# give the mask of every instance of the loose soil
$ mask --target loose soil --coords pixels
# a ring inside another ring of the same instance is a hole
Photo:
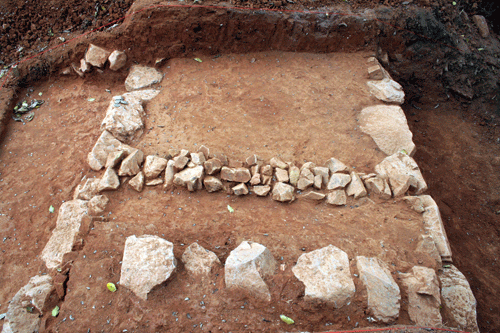
[[[333,243],[348,252],[350,259],[357,255],[382,255],[397,270],[405,270],[415,263],[413,233],[419,231],[414,214],[393,201],[378,205],[350,202],[346,208],[336,209],[299,200],[287,206],[256,198],[233,198],[223,194],[189,193],[183,190],[165,193],[159,188],[147,189],[139,195],[128,189],[109,194],[111,201],[106,222],[95,222],[83,245],[68,258],[73,260],[60,317],[45,321],[46,331],[92,330],[181,331],[200,330],[200,322],[217,330],[286,330],[275,318],[280,313],[290,314],[299,324],[297,328],[320,331],[369,325],[363,312],[366,307],[359,293],[349,307],[332,312],[324,307],[308,305],[302,301],[302,290],[290,270],[299,254]],[[172,59],[161,68],[171,77],[177,77],[175,84],[163,81],[163,94],[147,105],[148,129],[138,145],[147,153],[163,153],[171,146],[193,149],[203,143],[239,161],[254,151],[266,158],[277,155],[300,162],[305,159],[321,163],[328,157],[335,156],[362,171],[370,171],[381,155],[355,125],[332,120],[338,110],[357,111],[366,101],[339,99],[340,93],[355,94],[362,85],[347,74],[350,67],[328,68],[329,60],[346,57],[340,54],[327,55],[330,59],[311,54],[260,53],[206,58],[196,67],[188,66],[190,59]],[[445,91],[433,78],[415,80],[393,64],[393,75],[405,88],[407,103],[403,106],[418,149],[415,157],[429,185],[429,191],[440,207],[453,252],[454,263],[466,276],[478,301],[478,321],[482,333],[500,331],[500,308],[498,304],[500,283],[497,259],[499,255],[500,159],[497,99],[468,100]],[[99,126],[111,95],[102,91],[109,88],[113,94],[123,92],[122,84],[126,74],[106,71],[103,75],[96,73],[84,80],[54,76],[19,93],[16,98],[41,98],[47,101],[28,125],[9,121],[0,152],[0,227],[2,238],[0,260],[2,267],[0,290],[0,313],[6,312],[9,300],[33,276],[46,270],[38,258],[54,227],[56,216],[48,212],[48,207],[71,199],[73,190],[84,175],[93,176],[86,162],[86,155],[99,133]],[[249,300],[238,300],[224,290],[221,271],[216,272],[205,284],[199,285],[182,270],[171,282],[156,289],[146,304],[121,287],[115,295],[106,291],[104,283],[119,280],[120,261],[125,236],[146,231],[175,242],[177,258],[193,240],[216,252],[222,260],[245,238],[264,243],[286,266],[271,283],[274,308],[264,307]],[[36,34],[20,26],[31,20],[12,20],[13,1],[3,4],[1,19],[18,32],[15,39],[1,42],[2,60],[9,63],[20,57],[15,50],[24,37]],[[68,20],[88,16],[93,23],[83,29],[89,29],[121,15],[128,4],[113,2],[117,10],[100,21],[92,19],[92,7]],[[25,52],[57,44],[62,32],[54,30],[55,35],[47,40],[30,39]],[[330,92],[325,87],[336,74],[349,82],[348,89]],[[288,100],[280,89],[290,93],[289,81],[302,83],[293,88],[299,94],[309,94],[301,100]],[[277,62],[282,57],[297,66],[283,78]],[[366,151],[344,149],[334,144],[343,141],[368,147]],[[370,214],[379,209],[382,227],[375,234]],[[389,239],[408,241],[406,250],[391,247]],[[214,66],[218,73],[206,78],[200,69],[211,69],[206,66]],[[273,7],[277,4],[245,2],[237,5]],[[50,18],[51,7],[37,6],[41,15]],[[250,110],[246,116],[235,111],[242,102]],[[474,14],[473,1],[462,4],[469,14]],[[353,1],[351,5],[361,8],[377,5]],[[57,9],[78,4],[52,2]],[[362,227],[353,234],[350,223],[359,223]],[[233,216],[226,211],[227,203],[236,209]],[[65,38],[69,38],[84,30],[73,29]],[[328,121],[345,127],[336,132]],[[18,16],[34,7],[19,7]],[[192,105],[203,106],[203,112],[196,112]],[[452,10],[449,5],[443,7],[443,15]],[[398,323],[409,324],[404,314]],[[252,72],[260,67],[260,79]],[[316,2],[309,7],[318,9],[321,3]],[[388,251],[382,253],[381,239]],[[97,99],[92,104],[87,101],[90,96]],[[320,97],[313,103],[311,93]],[[71,27],[61,22],[61,30]],[[215,104],[208,104],[210,93]],[[296,112],[285,112],[283,105]],[[309,4],[303,2],[283,7]],[[167,131],[178,134],[170,138]],[[327,235],[339,243],[328,241]],[[46,27],[54,26],[48,19]],[[231,94],[222,100],[221,94]]]

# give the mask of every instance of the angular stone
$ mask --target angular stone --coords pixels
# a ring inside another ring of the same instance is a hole
[[[188,191],[193,191],[197,190],[202,189],[202,183],[204,175],[204,171],[203,166],[198,166],[186,169],[174,175],[174,185],[180,186],[187,187]]]
[[[89,71],[90,71],[90,65],[85,59],[81,59],[80,61],[80,65],[79,70],[81,73],[85,73]]]
[[[382,162],[375,166],[375,171],[384,178],[388,179],[389,184],[395,197],[403,195],[412,188],[415,192],[415,194],[420,194],[426,190],[427,190],[427,185],[422,175],[416,162],[411,157],[401,152],[396,153],[385,158]]]
[[[250,170],[252,177],[256,175],[254,174],[260,174],[259,172],[260,166],[258,165],[254,165],[250,167]]]
[[[85,61],[93,66],[101,68],[102,67],[103,67],[109,56],[111,52],[108,51],[102,48],[92,44],[89,44],[89,46],[85,55]]]
[[[400,273],[401,281],[408,295],[408,313],[411,320],[418,326],[440,327],[442,324],[442,318],[440,312],[441,299],[440,295],[439,284],[435,271],[429,268],[421,266],[414,266],[409,273]]]
[[[326,161],[325,165],[330,171],[330,173],[347,172],[348,172],[348,167],[343,163],[337,159],[335,158],[330,158],[330,159]]]
[[[145,181],[145,177],[143,172],[141,170],[138,174],[129,180],[128,185],[133,189],[138,192],[141,192],[144,186]]]
[[[271,185],[272,180],[272,176],[263,175],[261,176],[262,178],[262,182],[261,180],[262,185]]]
[[[270,165],[265,165],[263,166],[262,166],[261,170],[261,174],[267,176],[272,176],[273,174],[273,167]]]
[[[108,59],[109,61],[109,68],[114,71],[118,71],[120,69],[124,67],[127,61],[127,57],[125,53],[126,52],[115,50],[109,55]]]
[[[364,186],[362,181],[356,172],[351,172],[350,177],[351,175],[351,181],[348,186],[346,190],[348,196],[352,196],[356,199],[363,197],[367,195],[367,192]]]
[[[94,171],[98,171],[102,169],[105,165],[107,161],[108,154],[112,152],[123,150],[130,154],[133,150],[133,148],[121,142],[114,137],[109,131],[104,131],[98,139],[92,150],[88,155],[88,162],[90,166]]]
[[[244,183],[240,183],[232,188],[234,195],[238,196],[245,195],[249,193],[248,189]]]
[[[314,178],[314,182],[313,184],[314,188],[318,189],[319,191],[322,187],[322,182],[323,184],[322,176],[320,175],[316,175]]]
[[[345,252],[332,245],[301,255],[298,259],[296,265],[291,269],[294,274],[305,286],[305,300],[325,302],[332,305],[336,308],[342,307],[351,299],[355,292],[355,286],[351,276],[348,257]]]
[[[118,176],[115,171],[115,170],[111,168],[107,168],[100,181],[98,186],[98,190],[99,192],[107,190],[116,190],[120,186],[120,182]]]
[[[163,78],[163,74],[159,72],[154,68],[143,66],[135,65],[131,67],[128,77],[127,75],[125,82],[125,87],[127,91],[138,90],[152,85],[161,82]]]
[[[368,69],[368,78],[372,80],[381,80],[384,78],[384,74],[380,65],[376,64],[378,65],[370,66]]]
[[[93,197],[99,193],[99,185],[100,179],[98,178],[90,178],[86,180],[84,185],[78,185],[74,193],[73,199],[89,200]]]
[[[167,159],[172,159],[177,156],[179,155],[180,151],[178,149],[174,148],[169,148],[171,149],[168,149]]]
[[[189,157],[190,156],[190,152],[189,151],[185,149],[181,149],[180,154],[179,152],[179,156]]]
[[[283,202],[292,201],[295,199],[294,194],[294,187],[285,183],[277,182],[274,186],[273,188],[272,197],[273,200]]]
[[[392,197],[392,193],[389,185],[385,179],[379,176],[369,178],[365,180],[365,185],[367,189],[369,192],[380,196],[382,199],[387,200],[391,198]]]
[[[325,194],[313,191],[310,191],[301,196],[301,198],[308,200],[317,201],[322,200],[325,198]]]
[[[203,154],[206,161],[207,160],[210,158],[210,149],[207,147],[203,145],[201,145],[198,150],[198,152]]]
[[[188,163],[190,159],[188,157],[179,155],[180,156],[177,156],[173,159],[174,163],[174,169],[178,171],[183,170],[186,166]]]
[[[261,175],[258,173],[257,173],[253,175],[250,181],[250,183],[252,186],[259,185],[261,181]]]
[[[177,263],[173,251],[173,244],[166,240],[156,236],[148,235],[144,235],[137,237],[134,234],[126,239],[121,270],[120,285],[129,289],[142,299],[147,300],[148,294],[154,287],[168,280],[176,268]]]
[[[292,186],[297,186],[300,176],[300,170],[299,168],[295,166],[291,166],[289,169],[289,178],[290,184],[294,185]]]
[[[329,168],[327,167],[314,167],[312,170],[314,175],[317,176],[321,176],[322,181],[322,185],[326,186],[328,184],[329,178]]]
[[[279,158],[275,157],[272,157],[270,161],[270,165],[274,168],[288,169],[288,165]]]
[[[316,166],[316,164],[312,162],[307,162],[305,163],[301,166],[300,171],[302,173],[304,169],[309,169],[312,173],[312,171]]]
[[[236,160],[230,160],[229,163],[229,167],[232,168],[242,168],[243,166],[243,162]]]
[[[477,318],[476,307],[477,303],[466,277],[454,266],[450,264],[450,268],[445,268],[439,271],[439,279],[441,283],[441,295],[443,300],[444,310],[454,322],[446,325],[462,330],[473,333],[479,333],[477,322]]]
[[[417,245],[415,252],[417,256],[419,264],[425,267],[428,267],[433,269],[438,270],[442,268],[442,260],[438,250],[432,236],[422,235],[422,238]]]
[[[120,176],[133,176],[141,171],[141,165],[144,159],[144,153],[140,150],[136,149],[130,153],[122,162],[118,174]]]
[[[109,153],[106,162],[105,167],[108,168],[115,168],[128,154],[126,151],[120,150],[118,151],[117,151]]]
[[[289,180],[288,171],[284,169],[278,168],[276,168],[275,171],[275,176],[277,181],[280,182],[287,183]]]
[[[374,81],[368,81],[367,84],[369,88],[370,93],[375,97],[380,100],[391,103],[403,104],[405,95],[401,85],[395,81],[388,78],[383,78],[385,79]]]
[[[198,152],[196,153],[192,153],[190,154],[191,158],[191,161],[196,165],[204,165],[205,160],[206,162],[204,154],[202,152]]]
[[[208,192],[215,192],[220,190],[223,189],[223,185],[221,181],[217,178],[213,176],[206,176],[203,181],[205,188]]]
[[[39,332],[41,322],[45,305],[54,289],[52,279],[50,275],[44,275],[40,276],[35,276],[30,279],[29,282],[18,291],[10,302],[7,312],[5,316],[2,333],[8,333]],[[27,307],[33,307],[33,311],[27,311]]]
[[[212,158],[204,162],[204,166],[205,170],[208,175],[212,175],[218,172],[222,167],[222,162],[218,159],[216,158]]]
[[[95,216],[101,214],[105,209],[109,201],[108,197],[104,195],[99,195],[95,196],[89,201],[88,206],[88,215],[93,216]]]
[[[246,159],[246,163],[249,167],[252,166],[259,164],[261,160],[259,156],[254,154],[255,155],[252,155],[247,158]]]
[[[341,206],[346,204],[347,200],[346,192],[342,189],[339,190],[335,190],[327,194],[327,203],[331,205]]]
[[[472,18],[472,19],[478,28],[479,30],[480,35],[484,38],[487,38],[489,35],[489,28],[485,18],[483,16],[479,15],[474,15]]]
[[[219,159],[223,166],[228,166],[229,162],[227,156],[225,154],[219,153],[214,153],[213,156],[213,158],[215,158]]]
[[[245,183],[250,181],[251,180],[251,176],[250,171],[246,168],[229,168],[224,166],[221,170],[221,179],[224,180],[232,182]]]
[[[168,162],[166,159],[153,155],[148,155],[146,158],[144,165],[144,174],[147,180],[148,179],[152,179],[157,178],[164,169],[165,169]]]
[[[71,252],[73,246],[80,228],[83,218],[87,216],[88,208],[88,201],[80,200],[72,200],[63,203],[60,207],[59,210],[56,223],[56,228],[53,230],[50,238],[42,252],[41,258],[44,260],[48,269],[54,269],[61,265],[64,254]]]
[[[145,115],[141,100],[133,97],[123,95],[125,96],[114,96],[110,102],[104,119],[101,124],[101,130],[106,130],[113,134],[113,136],[123,142],[129,142],[140,137],[143,131],[144,123],[143,119]]]
[[[145,185],[148,186],[156,186],[162,184],[164,183],[162,182],[164,182],[162,178],[156,178],[148,181],[146,181]]]
[[[399,315],[401,297],[399,288],[392,276],[386,264],[378,258],[370,258],[360,256],[356,257],[358,271],[360,275],[360,279],[366,288],[368,299],[368,310],[375,320],[385,323],[390,323],[395,321]]]
[[[261,196],[262,197],[267,196],[270,191],[271,187],[268,185],[261,185],[259,186],[255,186],[253,187],[253,191],[257,196]]]
[[[376,105],[362,109],[359,118],[361,130],[371,136],[379,148],[387,155],[392,155],[403,150],[410,156],[414,155],[416,148],[412,140],[413,135],[408,126],[407,120],[403,111],[400,106],[388,105]]]
[[[174,183],[175,167],[175,162],[172,160],[168,160],[165,170],[165,175],[164,188],[167,189],[168,189],[172,187]]]
[[[307,178],[301,177],[298,182],[297,184],[297,188],[300,190],[304,190],[308,188],[314,184],[314,177],[313,180]]]
[[[196,276],[201,276],[210,274],[212,267],[222,264],[214,252],[207,250],[201,246],[197,243],[193,243],[187,247],[183,254],[181,259],[187,271]]]
[[[125,99],[130,98],[132,98],[140,100],[141,102],[148,101],[152,100],[155,97],[160,93],[160,90],[150,89],[143,89],[145,90],[134,91],[126,93],[122,95]]]
[[[263,278],[273,275],[276,269],[277,264],[270,251],[262,245],[254,242],[243,241],[237,248],[232,251],[226,260],[225,267],[225,280],[226,288],[244,293],[245,294],[270,303],[271,297],[268,287],[264,281]]]
[[[351,176],[346,174],[334,173],[330,178],[329,183],[328,181],[327,188],[328,190],[332,190],[336,189],[343,188],[351,181]]]

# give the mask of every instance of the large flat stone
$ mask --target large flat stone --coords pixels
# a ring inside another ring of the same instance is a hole
[[[294,187],[284,183],[278,182],[274,185],[272,193],[272,199],[276,201],[285,202],[289,202],[294,200],[295,199],[294,192]]]
[[[204,169],[203,166],[197,166],[193,168],[189,168],[185,169],[180,172],[175,174],[173,181],[175,185],[180,186],[186,187],[189,191],[193,191],[198,190],[203,188]]]
[[[403,104],[405,95],[401,85],[395,81],[389,78],[385,78],[381,80],[368,81],[367,84],[369,88],[370,93],[375,97],[380,100],[391,103]]]
[[[155,68],[137,65],[131,67],[128,77],[127,75],[125,82],[125,87],[127,91],[137,90],[148,87],[154,84],[161,82],[163,78],[163,74],[157,71]]]
[[[111,53],[112,52],[108,51],[101,47],[91,44],[89,44],[89,46],[85,55],[85,61],[93,66],[101,68],[102,67],[103,67],[108,58]]]
[[[157,178],[160,174],[166,167],[168,162],[166,159],[153,155],[148,155],[146,158],[144,166],[144,174],[147,180],[148,179],[152,179]]]
[[[140,137],[142,134],[144,126],[144,121],[143,119],[145,115],[141,100],[130,95],[125,95],[121,96],[114,96],[111,100],[107,109],[105,117],[101,124],[101,130],[106,130],[113,134],[113,136],[123,142],[129,142]]]
[[[134,235],[126,238],[120,280],[120,285],[129,289],[142,299],[147,300],[148,294],[154,287],[168,280],[176,268],[177,263],[173,253],[173,244],[170,242],[157,236],[145,235],[137,237]]]
[[[122,162],[118,172],[118,176],[134,176],[141,171],[141,165],[144,160],[144,155],[142,151],[137,149],[133,149],[129,154]]]
[[[135,149],[121,142],[117,139],[108,131],[103,131],[97,141],[92,150],[88,155],[88,162],[90,166],[93,170],[98,171],[102,169],[106,164],[109,153],[114,152],[121,150],[125,151],[129,154]]]
[[[207,275],[211,272],[212,267],[216,265],[221,265],[220,261],[214,252],[207,250],[201,246],[197,243],[193,243],[187,247],[183,254],[181,259],[185,266],[186,270],[190,272],[191,274],[200,276]]]
[[[332,174],[329,181],[327,185],[327,189],[330,190],[341,189],[348,185],[351,180],[351,176],[347,174],[339,173],[336,173]]]

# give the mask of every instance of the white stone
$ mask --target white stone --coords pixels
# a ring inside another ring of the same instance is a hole
[[[163,74],[159,72],[154,68],[139,65],[135,65],[131,67],[128,77],[127,75],[125,82],[125,87],[127,91],[137,90],[151,86],[153,84],[160,83],[163,78]]]
[[[356,199],[363,197],[367,195],[367,192],[364,186],[362,181],[356,172],[351,172],[350,177],[351,175],[351,181],[347,187],[346,192],[348,196],[352,196]]]
[[[297,186],[300,176],[300,170],[299,168],[295,166],[291,166],[289,169],[289,181],[293,186]]]
[[[416,162],[406,154],[399,152],[385,158],[382,162],[375,166],[375,171],[383,178],[387,178],[395,198],[396,197],[403,195],[410,190],[414,190],[415,194],[420,194],[427,190],[427,185]]]
[[[120,182],[118,176],[113,168],[107,168],[102,177],[100,180],[98,187],[99,192],[107,190],[116,190],[120,186]]]
[[[111,52],[108,51],[102,48],[92,44],[90,44],[85,55],[85,61],[93,66],[101,68],[102,67],[103,67],[109,56]]]
[[[385,179],[379,176],[377,176],[370,178],[366,179],[364,183],[365,183],[366,188],[369,192],[380,196],[382,199],[387,200],[391,198],[392,196],[392,192],[388,183]]]
[[[87,216],[88,208],[88,201],[80,200],[73,200],[63,203],[60,207],[56,223],[56,227],[52,232],[52,234],[49,240],[43,249],[41,257],[45,262],[47,268],[52,269],[59,267],[62,264],[63,256],[67,253],[71,252],[73,246],[80,228],[83,218]]]
[[[340,190],[335,190],[327,194],[327,203],[331,205],[341,206],[346,204],[347,200],[346,192],[342,189],[338,189]]]
[[[173,186],[174,182],[175,172],[175,161],[172,160],[168,160],[165,170],[165,178],[164,185],[165,189],[169,189]]]
[[[403,111],[400,106],[388,105],[377,105],[364,108],[359,115],[360,129],[365,133],[371,136],[379,148],[387,155],[392,155],[403,150],[410,156],[414,155],[416,148],[412,140],[413,135],[408,126],[407,120]]]
[[[272,188],[268,185],[258,185],[260,186],[255,186],[253,187],[253,191],[257,196],[261,196],[262,197],[267,196],[271,189]]]
[[[126,151],[120,150],[118,151],[117,151],[109,153],[106,162],[105,167],[108,168],[115,168],[128,154]]]
[[[271,297],[269,289],[263,278],[273,275],[276,269],[277,264],[271,253],[265,246],[253,242],[243,241],[237,248],[232,251],[226,260],[225,267],[225,283],[227,288],[239,291],[249,296],[269,302],[271,301]]]
[[[160,174],[166,167],[168,162],[166,159],[153,155],[148,155],[146,158],[144,165],[144,174],[147,180],[148,179],[152,179],[157,178]]]
[[[145,182],[145,185],[148,186],[155,186],[163,184],[163,179],[161,178],[156,178]]]
[[[206,160],[204,155],[202,152],[198,152],[196,153],[192,153],[190,154],[191,158],[191,161],[196,165],[204,165],[204,163]]]
[[[270,161],[270,165],[274,168],[288,169],[288,165],[279,158],[275,157],[272,157]]]
[[[138,192],[141,192],[144,186],[145,181],[145,177],[143,172],[141,170],[139,173],[129,180],[128,185],[133,189]]]
[[[135,148],[122,162],[118,174],[120,176],[133,176],[137,174],[141,171],[141,165],[144,159],[144,155],[142,151]]]
[[[479,333],[477,322],[477,318],[476,307],[477,303],[466,278],[454,265],[450,265],[450,268],[443,268],[439,273],[439,279],[441,283],[441,294],[444,307],[444,311],[450,315],[454,322],[446,325],[448,326],[455,327],[458,329],[473,333]]]
[[[116,50],[114,50],[109,56],[108,58],[109,62],[109,68],[114,71],[116,71],[124,67],[126,63],[127,59],[125,52]]]
[[[312,170],[315,177],[317,176],[321,176],[322,181],[322,185],[325,186],[328,184],[329,178],[329,168],[327,167],[314,167]]]
[[[234,195],[238,196],[245,195],[249,193],[248,189],[244,183],[240,183],[232,188]]]
[[[327,189],[330,190],[340,189],[345,187],[351,180],[351,176],[346,174],[339,173],[336,173],[332,174],[329,181],[327,185]]]
[[[145,89],[141,90],[133,91],[126,93],[125,92],[122,96],[125,98],[134,98],[139,100],[143,102],[152,100],[155,97],[160,93],[160,90],[150,89]]]
[[[142,101],[129,95],[125,95],[121,96],[114,96],[111,100],[108,106],[105,117],[101,124],[101,130],[106,130],[113,134],[113,136],[123,142],[129,142],[138,138],[142,135],[144,124],[144,119],[145,113],[142,105]]]
[[[188,168],[174,175],[174,185],[186,187],[189,191],[193,191],[197,190],[202,189],[203,185],[204,170],[203,166],[197,166],[193,168]]]
[[[391,103],[403,104],[405,96],[402,86],[395,81],[388,78],[381,79],[383,80],[368,81],[367,84],[369,88],[370,93],[375,97],[380,100]]]
[[[292,201],[295,199],[294,194],[294,187],[285,183],[277,182],[274,186],[273,188],[272,197],[273,200],[283,202]]]
[[[399,288],[392,276],[386,264],[378,258],[370,258],[359,256],[356,257],[357,267],[361,281],[366,288],[368,299],[368,309],[373,318],[384,323],[390,323],[395,321],[399,315],[401,297]]]
[[[336,309],[344,306],[353,296],[355,292],[355,286],[351,276],[348,257],[345,252],[332,245],[301,255],[298,259],[297,264],[291,269],[294,274],[305,286],[305,300],[325,302],[334,305]]]
[[[121,142],[114,137],[111,133],[107,131],[103,131],[103,132],[98,139],[92,150],[88,155],[88,162],[90,166],[93,170],[98,171],[102,169],[106,164],[109,153],[118,151],[123,150],[130,154],[133,150],[133,148]]]
[[[348,170],[348,167],[343,163],[337,159],[335,158],[330,158],[330,159],[326,161],[325,166],[330,169],[330,173],[345,172],[349,171]]]
[[[203,180],[204,185],[207,192],[215,192],[220,190],[224,188],[224,187],[221,181],[217,178],[213,176],[205,176]]]
[[[214,252],[207,250],[201,246],[197,243],[193,243],[187,247],[183,254],[181,259],[187,271],[194,275],[208,275],[211,271],[212,267],[216,265],[221,265],[220,261]]]
[[[101,214],[105,209],[109,201],[108,197],[104,195],[99,195],[95,196],[89,201],[88,206],[88,214],[91,216],[95,216]]]
[[[88,178],[83,185],[78,185],[74,193],[73,199],[89,200],[93,197],[98,194],[99,190],[99,185],[100,179],[98,178]]]
[[[129,289],[142,299],[147,300],[148,293],[156,286],[168,280],[176,268],[177,263],[173,251],[173,244],[170,242],[157,236],[145,235],[138,237],[133,235],[126,238],[121,270],[120,285]]]
[[[301,198],[308,200],[317,201],[322,200],[325,198],[325,194],[313,191],[309,191],[301,196]]]
[[[276,168],[275,171],[275,176],[277,181],[280,182],[287,183],[289,180],[288,171],[284,169],[278,168]]]

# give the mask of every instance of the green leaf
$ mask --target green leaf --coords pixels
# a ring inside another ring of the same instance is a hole
[[[451,268],[451,265],[447,264],[442,266],[444,268]]]
[[[26,307],[27,312],[32,313],[33,312],[33,308],[35,307],[29,306]]]
[[[59,313],[60,308],[58,307],[60,306],[56,306],[52,311],[52,315],[53,317],[57,317]]]
[[[476,50],[481,51],[485,50],[483,49],[485,48],[479,48]]]
[[[109,291],[114,292],[118,289],[116,288],[115,284],[110,282],[111,283],[107,283],[107,287]]]
[[[199,58],[194,58],[194,60],[201,63],[203,61]]]
[[[91,102],[95,101],[95,98],[89,98],[88,101]]]
[[[229,205],[227,205],[227,208],[230,213],[233,213],[234,211],[234,209]]]
[[[44,93],[40,92],[38,94],[39,96],[43,96],[41,95]]]
[[[294,324],[294,320],[284,315],[280,315],[280,319],[284,322],[290,325]]]
[[[49,212],[52,213],[54,213],[55,209],[52,205],[49,207]]]
[[[454,0],[452,3],[453,6],[456,6],[457,4]]]

